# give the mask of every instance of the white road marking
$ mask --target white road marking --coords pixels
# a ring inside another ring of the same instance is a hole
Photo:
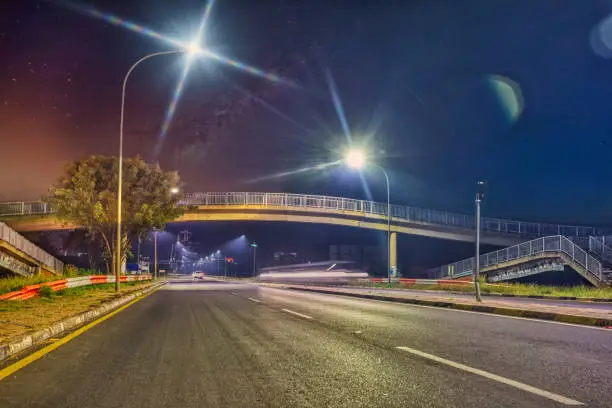
[[[260,303],[261,303],[261,300],[256,299],[254,298],[248,297],[247,299],[253,302]]]
[[[490,379],[545,398],[567,405],[577,406],[585,404],[578,401],[550,392],[510,379],[482,370],[474,368],[449,360],[430,354],[408,347],[398,346],[397,349],[443,364],[477,375]]]
[[[231,296],[232,295],[238,296],[238,294],[234,292],[230,292]]]
[[[307,319],[311,320],[313,317],[297,312],[293,311],[289,309],[280,309],[283,311],[287,313]]]

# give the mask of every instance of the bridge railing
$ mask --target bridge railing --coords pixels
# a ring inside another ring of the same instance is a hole
[[[38,261],[44,265],[50,268],[55,272],[62,273],[64,265],[61,261],[34,244],[5,224],[0,221],[0,240],[4,241]]]
[[[294,208],[312,208],[349,211],[387,216],[387,203],[336,197],[300,194],[248,192],[208,192],[206,193],[188,193],[180,203],[186,205],[211,205],[244,206],[255,205]],[[531,237],[557,235],[572,236],[581,236],[598,235],[598,231],[592,227],[537,223],[482,217],[481,230],[487,232]],[[452,213],[444,211],[418,208],[399,205],[391,205],[391,216],[396,219],[411,222],[468,229],[475,229],[475,220],[473,216]],[[53,209],[48,204],[38,201],[32,202],[20,202],[0,203],[0,216],[39,215],[52,213]]]
[[[506,262],[530,257],[537,254],[549,252],[561,252],[567,255],[575,262],[580,265],[588,272],[600,280],[602,279],[602,265],[600,261],[596,259],[569,239],[560,235],[539,238],[496,251],[480,255],[480,267],[484,268],[500,264]],[[461,261],[446,265],[430,270],[436,277],[459,277],[473,274],[475,256]]]
[[[0,203],[0,216],[34,215],[41,215],[53,213],[53,210],[49,204],[45,202],[39,201],[23,201],[21,202],[8,202]]]
[[[598,255],[599,255],[602,260],[608,264],[612,264],[612,248],[605,244],[599,237],[589,236],[589,241],[588,245],[589,251]]]
[[[186,195],[183,202],[189,205],[263,205],[283,207],[297,207],[352,211],[387,216],[387,204],[378,202],[345,198],[313,195],[280,193],[234,192],[230,193],[191,193]],[[594,227],[538,223],[482,217],[481,228],[484,231],[505,234],[532,236],[548,236],[553,235],[576,236],[589,236],[597,232]],[[469,229],[475,229],[475,216],[447,212],[438,210],[424,209],[399,205],[391,205],[391,212],[392,218],[415,222]]]

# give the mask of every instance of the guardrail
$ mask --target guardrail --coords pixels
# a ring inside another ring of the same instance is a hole
[[[99,284],[114,283],[116,279],[114,276],[108,275],[91,275],[60,280],[25,286],[23,289],[16,291],[10,292],[0,296],[0,301],[5,300],[26,300],[38,296],[39,292],[42,287],[47,286],[55,292],[69,288],[93,285]],[[151,275],[121,275],[120,282],[143,281],[152,279]]]
[[[357,212],[366,214],[387,215],[387,204],[378,202],[337,197],[301,194],[248,192],[208,192],[204,193],[188,193],[179,204],[186,205],[210,205],[241,206],[258,205],[291,208],[305,208],[339,210]],[[482,217],[481,226],[482,231],[504,234],[531,236],[548,236],[552,235],[581,236],[598,235],[599,231],[593,227],[528,222]],[[391,216],[396,219],[411,222],[437,225],[469,229],[475,229],[475,221],[473,216],[452,213],[444,211],[418,208],[400,205],[391,205]],[[0,203],[0,216],[37,215],[50,214],[54,212],[49,204],[39,201],[17,202]]]
[[[599,280],[602,280],[602,263],[596,259],[569,239],[561,235],[553,236],[543,237],[496,251],[480,255],[480,267],[484,268],[496,265],[505,262],[529,257],[537,254],[549,252],[561,252],[565,254]],[[437,277],[459,277],[473,274],[474,263],[475,257],[474,257],[429,270]]]
[[[63,272],[64,264],[59,260],[37,246],[15,231],[2,222],[0,222],[0,239],[6,242],[12,246],[30,256],[49,268],[54,272],[61,273]]]

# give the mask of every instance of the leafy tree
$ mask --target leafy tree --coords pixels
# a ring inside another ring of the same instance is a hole
[[[118,171],[118,158],[94,155],[88,158],[70,163],[66,167],[63,176],[51,190],[50,202],[53,206],[60,220],[83,226],[94,240],[101,239],[106,258],[113,261],[117,255],[116,237]],[[162,228],[168,222],[182,214],[182,210],[178,205],[179,196],[170,191],[181,183],[177,172],[164,172],[158,164],[152,165],[137,157],[123,160],[122,239],[121,251],[122,263],[125,259],[131,239],[143,236],[154,228]],[[115,276],[119,277],[120,271],[115,270],[115,262],[111,262]],[[116,288],[118,291],[119,285],[117,278]]]

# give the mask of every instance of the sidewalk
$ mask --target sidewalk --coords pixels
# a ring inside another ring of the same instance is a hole
[[[547,304],[540,301],[525,299],[519,303],[515,302],[511,298],[483,297],[483,302],[479,303],[468,297],[459,297],[444,294],[420,293],[416,291],[404,292],[384,289],[368,288],[339,288],[315,286],[281,285],[289,289],[331,294],[378,300],[472,311],[511,316],[539,319],[578,324],[612,328],[612,309],[594,308],[589,304],[583,306],[575,303],[560,305],[556,303]]]

